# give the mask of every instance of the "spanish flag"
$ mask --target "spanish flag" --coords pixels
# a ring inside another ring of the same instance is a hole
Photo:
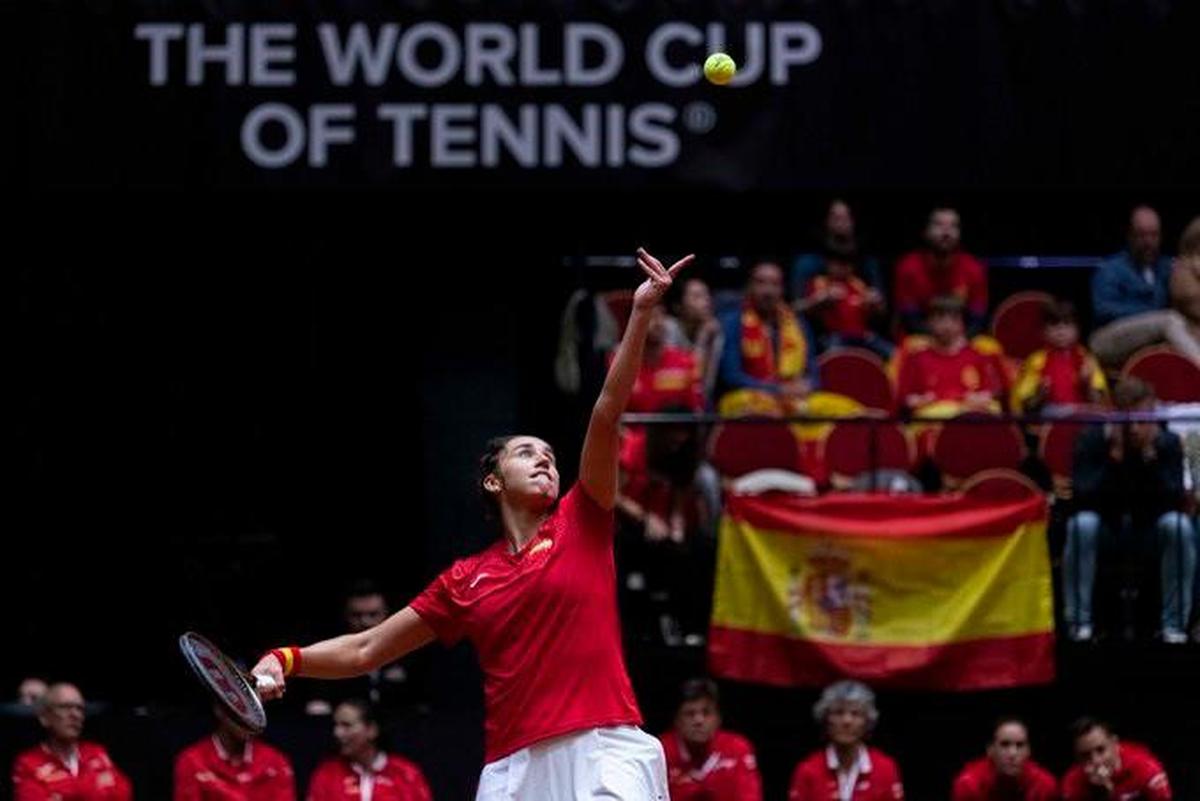
[[[817,686],[848,676],[881,686],[944,690],[975,690],[1052,682],[1054,675],[1053,598],[1046,535],[1047,503],[1039,496],[1015,500],[992,500],[956,495],[935,497],[841,494],[814,498],[730,496],[721,526],[715,594],[709,644],[710,669],[724,678],[784,686]]]

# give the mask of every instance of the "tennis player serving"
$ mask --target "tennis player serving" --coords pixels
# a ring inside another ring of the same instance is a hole
[[[640,367],[651,314],[677,276],[695,257],[688,255],[668,268],[641,248],[637,260],[647,278],[635,292],[630,320],[591,416],[581,456],[578,482],[559,500],[559,475],[552,447],[535,436],[509,436],[491,440],[480,462],[480,486],[503,529],[504,538],[476,555],[455,562],[409,605],[372,629],[307,646],[273,649],[253,668],[264,700],[280,696],[289,677],[332,679],[355,677],[387,664],[437,638],[448,644],[466,636],[478,650],[485,681],[485,760],[476,800],[561,801],[596,798],[630,801],[665,801],[668,797],[665,761],[659,741],[638,728],[642,721],[623,660],[612,540],[618,475],[619,422]]]

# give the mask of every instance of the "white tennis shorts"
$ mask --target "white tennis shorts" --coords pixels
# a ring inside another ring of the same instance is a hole
[[[665,756],[659,740],[634,726],[623,725],[588,729],[537,743],[486,765],[482,771],[476,801],[589,801],[593,799],[628,801],[669,801]]]

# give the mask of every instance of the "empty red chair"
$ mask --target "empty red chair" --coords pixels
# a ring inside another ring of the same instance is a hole
[[[895,423],[848,423],[837,423],[821,443],[821,459],[832,483],[838,487],[850,486],[858,476],[873,470],[888,470],[909,471],[915,461],[915,444],[906,430]]]
[[[736,477],[761,469],[779,469],[802,473],[802,460],[799,443],[787,423],[772,423],[722,424],[716,429],[710,444],[710,461],[723,476]]]
[[[1200,402],[1200,366],[1167,346],[1155,346],[1141,350],[1130,356],[1121,373],[1122,378],[1131,376],[1141,379],[1152,386],[1158,399],[1164,401],[1178,403]]]
[[[1046,305],[1054,300],[1048,293],[1037,291],[1024,291],[1011,295],[997,307],[993,315],[992,330],[993,335],[1003,348],[1006,356],[1019,362],[1044,346],[1044,315]]]
[[[1015,425],[998,420],[992,421],[991,415],[967,414],[945,421],[936,432],[932,449],[933,461],[950,485],[960,483],[969,477],[986,470],[1002,468],[1016,470],[1026,455],[1021,432]],[[967,422],[981,420],[986,422]]]
[[[882,360],[875,354],[865,349],[853,348],[840,348],[827,351],[818,361],[821,389],[850,397],[870,409],[890,411],[894,404],[894,390]]]

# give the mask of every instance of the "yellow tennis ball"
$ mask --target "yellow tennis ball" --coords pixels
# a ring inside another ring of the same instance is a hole
[[[730,56],[724,53],[719,52],[709,55],[704,64],[704,74],[708,81],[716,85],[726,85],[733,79],[737,69],[736,64]]]

